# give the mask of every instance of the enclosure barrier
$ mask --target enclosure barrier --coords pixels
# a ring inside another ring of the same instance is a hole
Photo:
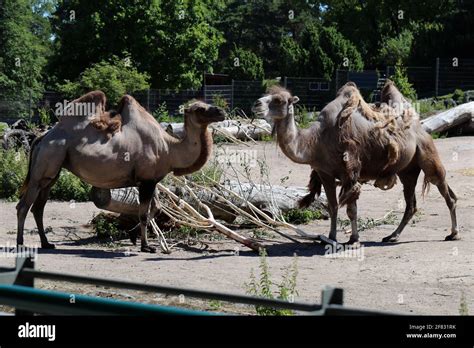
[[[180,295],[208,300],[214,300],[258,306],[292,310],[312,315],[394,315],[394,313],[343,307],[343,289],[326,287],[322,293],[322,304],[300,303],[242,295],[229,294],[199,290],[138,283],[100,278],[90,277],[35,270],[34,265],[34,260],[31,256],[25,257],[18,256],[16,260],[16,268],[0,268],[0,304],[14,307],[16,315],[50,314],[55,315],[213,315],[224,314],[203,311],[126,301],[106,299],[98,297],[38,289],[34,289],[34,279],[44,279],[80,283],[181,296]]]

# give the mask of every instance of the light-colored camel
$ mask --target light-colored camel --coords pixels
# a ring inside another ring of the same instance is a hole
[[[410,104],[389,80],[382,92],[383,106],[377,110],[365,103],[354,83],[348,83],[339,90],[335,99],[322,110],[316,122],[309,129],[301,129],[296,125],[294,115],[294,104],[298,102],[299,98],[290,94],[287,90],[278,86],[270,89],[267,94],[255,103],[253,110],[256,114],[272,119],[274,123],[274,131],[279,145],[284,154],[296,163],[309,164],[312,169],[309,187],[310,193],[301,200],[301,206],[308,206],[321,190],[321,184],[325,189],[331,221],[329,238],[336,241],[336,229],[338,205],[336,194],[337,180],[342,186],[339,198],[341,205],[347,204],[347,214],[351,221],[352,233],[348,244],[359,243],[359,237],[357,229],[357,202],[360,184],[373,180],[378,188],[389,189],[395,184],[397,175],[403,185],[406,208],[401,223],[393,233],[383,239],[384,243],[397,241],[402,231],[416,211],[415,189],[420,171],[425,172],[424,191],[430,182],[437,186],[450,211],[452,225],[450,234],[444,239],[449,240],[459,239],[455,210],[456,196],[448,185],[445,179],[445,171],[431,136],[422,129],[418,116]]]
[[[57,179],[61,168],[65,168],[87,183],[97,188],[109,189],[133,186],[138,186],[140,203],[139,208],[141,235],[141,250],[147,252],[155,252],[155,248],[148,245],[146,230],[150,217],[155,215],[157,207],[152,203],[156,184],[172,171],[176,175],[182,175],[194,172],[202,167],[210,156],[212,147],[212,136],[207,127],[210,123],[224,120],[225,112],[220,108],[200,102],[193,102],[184,112],[186,136],[181,140],[173,137],[166,133],[159,124],[133,97],[127,95],[121,98],[117,112],[107,116],[108,118],[115,114],[120,114],[121,129],[111,136],[106,132],[100,131],[90,123],[103,119],[101,115],[105,112],[106,98],[102,92],[96,90],[76,100],[73,103],[92,103],[96,115],[62,116],[54,128],[34,142],[30,155],[30,161],[28,173],[17,208],[18,225],[17,230],[17,244],[22,245],[25,218],[31,206],[43,248],[55,248],[47,240],[43,225],[43,211],[51,188]]]

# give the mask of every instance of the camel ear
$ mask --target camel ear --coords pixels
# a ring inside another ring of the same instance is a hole
[[[290,102],[291,104],[295,104],[300,100],[299,97],[295,96],[293,96],[292,98],[291,96]]]

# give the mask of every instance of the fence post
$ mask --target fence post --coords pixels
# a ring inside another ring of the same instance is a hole
[[[284,89],[285,88],[287,88],[287,78],[285,75],[283,82]]]
[[[438,56],[436,59],[436,64],[435,81],[435,96],[438,97],[438,95],[439,89],[438,91],[439,85],[439,68],[440,60]]]
[[[17,278],[14,282],[14,285],[19,285],[34,288],[34,278],[30,277],[26,277],[21,274],[22,269],[26,268],[35,269],[35,264],[34,259],[31,255],[24,257],[17,257],[16,262],[16,268],[19,273]],[[15,309],[15,315],[19,316],[32,315],[35,314],[25,310]]]
[[[231,86],[231,110],[233,110],[234,106],[234,79],[232,79],[231,84],[232,88]]]

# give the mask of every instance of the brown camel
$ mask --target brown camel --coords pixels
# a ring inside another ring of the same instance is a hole
[[[383,238],[383,242],[396,242],[402,231],[416,211],[415,189],[420,171],[425,173],[423,192],[430,182],[437,186],[450,211],[452,225],[451,234],[444,239],[449,240],[459,239],[455,210],[456,196],[448,185],[445,179],[445,171],[431,136],[423,130],[416,113],[409,103],[390,80],[382,91],[382,105],[378,110],[365,103],[354,83],[349,82],[339,90],[335,99],[322,110],[316,122],[308,129],[297,128],[294,117],[294,105],[300,99],[283,88],[278,86],[269,89],[268,94],[258,100],[255,104],[253,110],[256,114],[272,119],[274,123],[274,134],[283,153],[296,163],[309,164],[312,169],[309,187],[310,193],[301,200],[301,206],[308,206],[320,192],[322,184],[326,193],[331,221],[329,238],[336,241],[336,228],[338,204],[335,187],[340,183],[342,187],[339,196],[340,206],[347,204],[347,214],[351,221],[352,233],[348,244],[360,243],[357,228],[357,202],[360,184],[373,180],[378,188],[389,189],[395,184],[397,175],[403,185],[406,208],[401,223],[391,235]]]
[[[210,156],[212,148],[212,136],[207,127],[210,123],[224,120],[225,112],[220,108],[200,102],[195,102],[185,109],[185,124],[186,136],[182,139],[177,139],[166,133],[155,119],[132,97],[127,95],[122,98],[116,113],[120,115],[121,129],[112,136],[106,132],[98,131],[90,122],[100,121],[105,110],[106,98],[102,92],[96,90],[76,100],[73,103],[93,103],[94,115],[62,116],[54,128],[34,142],[30,155],[29,171],[21,192],[21,197],[17,207],[18,226],[17,233],[17,244],[22,245],[25,218],[31,206],[43,248],[55,248],[47,240],[43,225],[43,213],[50,189],[57,179],[61,168],[65,168],[86,182],[97,188],[104,189],[138,186],[140,203],[139,208],[139,215],[141,231],[141,250],[147,252],[155,252],[155,248],[148,245],[146,229],[149,220],[156,212],[157,208],[153,201],[155,187],[170,171],[177,175],[182,175],[194,172],[202,167]],[[106,123],[115,118],[108,115],[103,119]]]

